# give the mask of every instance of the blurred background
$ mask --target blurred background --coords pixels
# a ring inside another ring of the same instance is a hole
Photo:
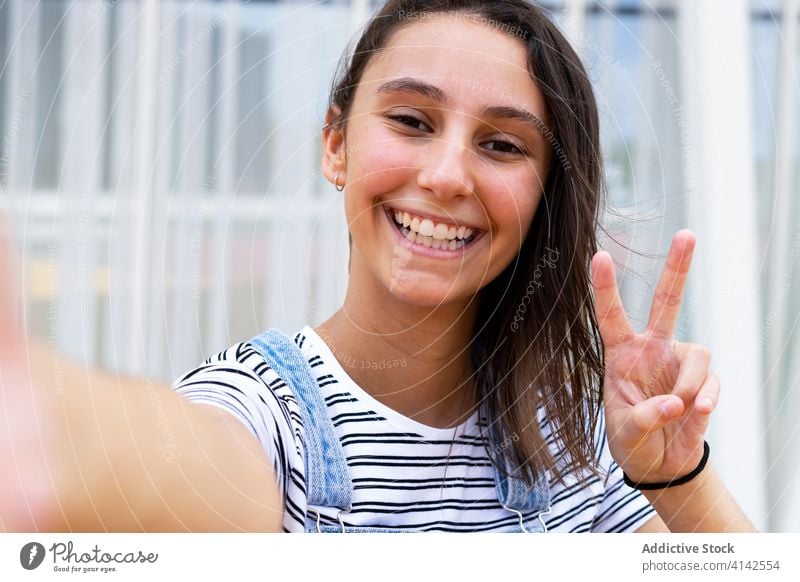
[[[0,207],[10,215],[22,260],[19,266],[27,328],[67,355],[112,370],[170,382],[211,354],[274,325],[288,332],[323,321],[338,308],[346,290],[347,234],[340,194],[320,175],[320,137],[331,78],[343,50],[379,4],[362,0],[321,2],[205,0],[0,0]],[[800,268],[800,210],[798,180],[800,93],[797,76],[799,0],[566,0],[541,3],[575,43],[597,88],[611,202],[602,243],[618,260],[626,308],[641,330],[647,320],[650,299],[673,233],[686,226],[698,233],[698,245],[680,324],[679,339],[708,345],[724,392],[710,430],[712,457],[740,504],[761,530],[800,532]]]

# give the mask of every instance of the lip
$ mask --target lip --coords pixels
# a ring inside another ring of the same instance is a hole
[[[467,245],[455,250],[443,249],[436,249],[412,242],[405,237],[400,231],[391,214],[394,210],[399,210],[401,209],[383,205],[386,218],[398,244],[410,250],[416,254],[427,257],[434,258],[451,259],[461,257],[471,250],[484,234],[484,231],[480,230]]]

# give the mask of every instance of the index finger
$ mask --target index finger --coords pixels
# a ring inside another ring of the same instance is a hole
[[[608,348],[626,341],[636,334],[630,325],[617,286],[612,257],[607,251],[602,251],[595,254],[592,260],[592,284],[595,291],[595,311],[604,345]]]
[[[694,233],[690,230],[684,229],[677,232],[673,237],[669,252],[653,298],[647,329],[653,334],[661,338],[668,338],[673,337],[679,315],[684,294],[685,282],[687,278],[691,263],[696,241]]]

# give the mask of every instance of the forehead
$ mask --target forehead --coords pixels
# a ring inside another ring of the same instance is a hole
[[[485,19],[472,15],[442,13],[411,21],[396,32],[385,49],[371,59],[363,74],[358,92],[374,97],[379,86],[392,79],[403,77],[417,78],[440,88],[446,93],[449,107],[459,105],[470,109],[488,105],[507,105],[523,107],[542,117],[546,114],[543,95],[531,78],[528,66],[526,44],[517,33],[487,24]]]

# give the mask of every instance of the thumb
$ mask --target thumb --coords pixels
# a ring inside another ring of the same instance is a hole
[[[635,405],[630,414],[634,427],[644,435],[661,429],[670,422],[680,417],[684,411],[684,404],[681,398],[673,394],[666,394],[649,398]]]

